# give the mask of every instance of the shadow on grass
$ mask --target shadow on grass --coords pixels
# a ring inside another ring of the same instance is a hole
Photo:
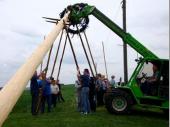
[[[159,112],[146,110],[135,110],[133,109],[130,114],[130,115],[135,116],[141,116],[150,118],[157,119],[169,120],[169,115],[167,115],[164,113],[160,111]]]

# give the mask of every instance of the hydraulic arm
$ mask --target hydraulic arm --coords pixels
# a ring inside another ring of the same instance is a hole
[[[101,12],[96,8],[94,8],[93,12],[92,10],[92,15],[93,15],[104,24],[114,32],[120,37],[124,40],[123,41],[133,48],[135,50],[145,58],[154,58],[152,59],[159,58],[156,55],[149,50],[137,40],[131,35],[128,33],[124,32],[122,28],[121,28],[117,25]]]
[[[67,9],[65,9],[63,13],[67,12],[66,10],[72,11],[71,12],[69,18],[71,25],[80,24],[81,27],[82,25],[82,32],[87,26],[88,21],[89,23],[88,15],[92,14],[94,16],[99,20],[105,25],[118,35],[118,36],[122,38],[125,43],[126,43],[139,53],[141,55],[145,58],[154,59],[158,59],[158,57],[153,53],[149,50],[131,35],[128,33],[124,32],[122,28],[121,28],[116,24],[100,11],[95,7],[87,4],[79,3],[81,4],[76,4],[72,6],[68,6]],[[74,32],[76,33],[75,30]],[[70,31],[72,31],[71,29]]]

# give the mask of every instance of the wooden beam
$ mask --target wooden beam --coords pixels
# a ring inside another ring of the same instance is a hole
[[[0,92],[0,127],[6,119],[16,103],[19,98],[23,92],[28,82],[34,73],[37,68],[41,63],[41,62],[45,56],[49,49],[50,49],[56,38],[59,34],[60,32],[63,28],[64,27],[63,20],[66,22],[68,21],[68,17],[69,13],[67,13],[58,23],[58,24],[54,26],[53,30],[47,35],[45,39],[32,54],[27,60],[19,69],[14,75],[7,83]]]

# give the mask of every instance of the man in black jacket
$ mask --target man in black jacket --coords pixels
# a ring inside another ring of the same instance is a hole
[[[36,112],[38,99],[39,92],[39,88],[37,80],[38,78],[37,73],[36,71],[31,79],[30,86],[30,88],[32,99],[31,111],[32,115],[37,115],[37,110]]]
[[[90,77],[90,81],[89,90],[90,88],[89,93],[89,99],[91,111],[94,112],[96,111],[96,95],[95,97],[96,94],[95,81],[96,80],[95,77]]]

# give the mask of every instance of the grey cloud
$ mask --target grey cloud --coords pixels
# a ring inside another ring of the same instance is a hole
[[[63,63],[66,64],[75,64],[75,62],[72,54],[69,54],[65,56],[64,57]],[[76,54],[77,60],[79,64],[83,64],[87,63],[86,57],[84,55],[80,54]]]
[[[14,61],[7,61],[4,63],[5,62],[2,63],[1,61],[0,72],[1,72],[0,79],[1,79],[0,82],[0,86],[4,85],[6,82],[7,84],[7,82],[17,70],[23,63],[24,62]]]
[[[149,13],[148,15],[144,14],[141,14],[136,17],[140,17],[139,18],[133,17],[137,19],[129,21],[129,26],[127,27],[136,28],[140,28],[138,27],[145,28],[143,27],[147,28],[151,28],[158,29],[163,27],[163,28],[168,26],[169,24],[169,19],[168,15],[170,15],[166,12],[163,12],[155,14],[157,15],[156,17],[154,13]]]
[[[21,28],[19,27],[15,28],[15,27],[11,29],[11,31],[16,33],[19,34],[30,37],[39,37],[44,36],[40,33],[36,32],[36,29],[35,32],[32,28],[32,30],[28,28]]]

